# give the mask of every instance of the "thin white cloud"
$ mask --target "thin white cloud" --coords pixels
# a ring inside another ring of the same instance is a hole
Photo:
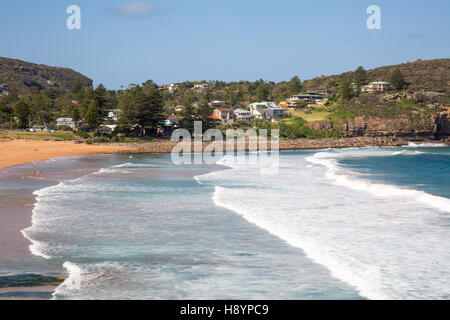
[[[147,3],[138,1],[137,2],[133,2],[115,10],[118,13],[124,16],[131,17],[139,17],[146,16],[152,12],[153,12],[155,8],[151,5]]]

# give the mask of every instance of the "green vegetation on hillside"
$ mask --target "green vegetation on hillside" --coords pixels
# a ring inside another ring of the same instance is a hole
[[[10,93],[15,95],[28,93],[32,89],[43,90],[52,88],[64,92],[71,89],[76,82],[82,88],[92,87],[92,80],[79,73],[67,68],[54,67],[26,62],[20,60],[4,58],[0,57],[0,85],[7,85],[7,89]]]

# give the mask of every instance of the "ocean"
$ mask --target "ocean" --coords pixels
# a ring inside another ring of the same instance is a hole
[[[142,154],[134,155],[108,155],[65,158],[6,169],[2,173],[0,191],[26,195],[31,190],[36,198],[31,226],[21,231],[32,243],[30,256],[12,259],[0,259],[0,275],[31,273],[51,274],[66,271],[69,277],[54,291],[53,299],[450,299],[450,147],[411,144],[406,147],[378,147],[280,152],[277,174],[264,174],[259,166],[245,162],[249,154],[226,156],[213,165],[174,165],[169,155]]]

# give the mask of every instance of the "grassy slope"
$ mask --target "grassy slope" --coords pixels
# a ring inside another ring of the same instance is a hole
[[[48,132],[27,132],[5,131],[0,131],[0,139],[20,139],[43,140],[60,140],[69,141],[77,139],[72,132],[68,132],[60,131],[52,133]]]
[[[307,122],[311,122],[323,120],[327,119],[327,118],[331,113],[326,111],[320,110],[314,110],[310,113],[306,113],[299,110],[290,110],[288,111],[292,117],[293,118],[300,117],[307,121]],[[286,121],[289,122],[293,120],[289,119]]]

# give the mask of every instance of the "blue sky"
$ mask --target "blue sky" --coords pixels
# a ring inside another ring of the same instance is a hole
[[[159,84],[194,80],[222,80],[227,81],[263,79],[277,81],[287,80],[296,74],[303,80],[322,74],[330,75],[352,70],[361,65],[368,69],[379,66],[401,63],[418,59],[448,58],[450,54],[450,0],[413,1],[399,0],[317,0],[313,1],[291,0],[266,1],[262,0],[148,0],[137,4],[129,0],[106,0],[102,1],[82,0],[49,0],[41,1],[19,0],[3,0],[0,12],[0,56],[51,65],[69,67],[92,78],[95,85],[102,83],[111,90],[152,79]],[[381,8],[382,30],[367,30],[367,7],[374,4]],[[73,3],[81,7],[81,30],[68,30],[66,8]]]

